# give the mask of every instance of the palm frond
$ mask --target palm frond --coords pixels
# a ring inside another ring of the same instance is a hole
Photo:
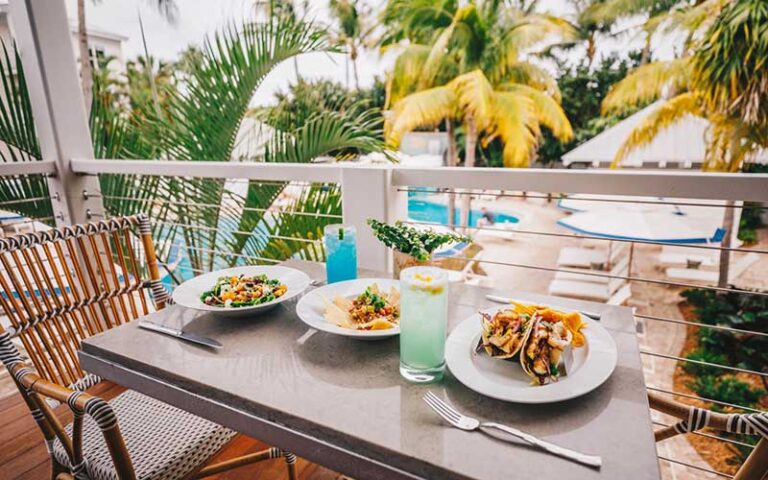
[[[505,36],[504,42],[512,46],[518,53],[522,53],[534,47],[539,46],[544,42],[565,41],[575,39],[577,36],[576,28],[566,20],[557,16],[546,14],[536,14],[532,13],[526,15],[517,22],[509,31]]]
[[[248,23],[240,27],[230,26],[208,38],[199,54],[187,66],[187,79],[184,91],[170,91],[163,117],[149,115],[140,130],[147,142],[157,146],[162,156],[172,159],[230,161],[238,133],[254,93],[268,73],[282,61],[302,53],[334,50],[328,45],[326,34],[317,27],[283,15],[265,24]],[[242,209],[270,198],[266,188],[255,183],[244,198],[228,190],[223,179],[168,179],[164,190],[179,202],[177,207],[163,213],[181,226],[180,233],[193,269],[211,269],[220,259],[210,251],[223,244],[243,245],[233,231],[253,226],[258,220],[253,212]],[[190,205],[207,205],[200,208],[189,208]]]
[[[492,129],[488,130],[490,137],[499,137],[504,144],[503,153],[504,166],[510,168],[528,167],[540,132],[533,102],[529,96],[511,92],[495,92],[494,97],[494,105]]]
[[[288,206],[285,212],[270,213],[260,227],[259,234],[251,236],[243,251],[248,255],[262,258],[280,260],[296,257],[308,260],[319,261],[324,260],[324,251],[320,243],[325,225],[339,222],[336,218],[341,214],[341,194],[339,186],[334,184],[314,184],[304,189],[296,200]]]
[[[394,104],[402,98],[415,91],[420,79],[423,69],[431,50],[428,46],[414,44],[406,47],[397,57],[392,71],[389,73],[387,83],[387,93],[386,106],[388,107]]]
[[[505,77],[496,89],[503,90],[510,85],[518,84],[527,85],[544,92],[552,97],[558,104],[561,100],[561,93],[557,82],[549,72],[542,68],[528,61],[521,61],[510,67],[507,71]]]
[[[382,152],[389,156],[381,137],[382,122],[380,112],[376,109],[362,110],[359,105],[353,105],[344,110],[320,112],[309,118],[305,124],[292,132],[277,132],[267,144],[263,161],[274,162],[307,163],[320,156],[331,155],[338,157],[375,152]],[[285,259],[291,256],[281,256],[277,253],[293,249],[302,250],[306,242],[281,239],[266,241],[261,237],[272,228],[283,229],[283,214],[266,212],[289,183],[285,182],[266,182],[250,181],[243,209],[236,231],[226,242],[233,253],[247,251],[249,255],[266,258]],[[322,230],[324,217],[293,215],[293,221],[285,223],[310,233]],[[320,201],[315,198],[314,202],[306,201],[302,205],[307,208]],[[229,262],[238,261],[233,255]],[[258,232],[255,236],[250,232]]]
[[[265,24],[246,24],[239,28],[230,26],[207,40],[202,50],[200,61],[192,63],[185,91],[174,93],[169,100],[170,121],[163,120],[155,124],[155,139],[169,157],[177,159],[229,161],[236,135],[254,92],[272,69],[284,60],[303,53],[334,50],[328,44],[325,34],[315,26],[285,18]]]
[[[617,152],[612,163],[612,168],[620,166],[622,160],[628,156],[632,151],[650,143],[661,131],[678,122],[688,115],[705,116],[705,112],[702,109],[701,100],[696,93],[687,92],[676,96],[666,102],[646,117],[639,125],[634,128]]]
[[[450,118],[456,114],[457,100],[455,92],[452,87],[445,85],[413,93],[398,101],[394,106],[385,128],[385,136],[387,144],[397,148],[404,133],[420,128],[432,128],[436,126],[446,118]]]
[[[707,30],[701,43],[693,55],[693,82],[697,90],[702,92],[703,98],[710,109],[740,118],[743,123],[756,125],[768,126],[768,27],[768,6],[765,1],[753,0],[731,1],[721,12]]]
[[[446,60],[448,52],[448,46],[461,18],[458,13],[455,19],[444,29],[440,32],[431,47],[429,53],[424,61],[418,83],[419,89],[429,88],[435,85],[439,74]]]
[[[41,160],[41,153],[34,124],[31,103],[27,88],[21,59],[15,45],[10,51],[2,41],[2,55],[0,55],[0,81],[2,85],[2,93],[0,99],[0,163],[34,162]],[[0,208],[30,218],[46,219],[46,223],[53,225],[52,217],[53,213],[46,179],[39,175],[20,175],[18,176],[0,176]]]
[[[663,14],[659,14],[648,20],[645,27],[649,31],[654,31],[660,28],[662,32],[669,33],[676,31],[681,31],[688,32],[689,36],[693,35],[710,24],[726,4],[728,4],[730,0],[705,0],[699,3],[686,6],[682,8],[677,8]]]
[[[481,70],[474,70],[474,71],[458,76],[451,83],[456,91],[459,105],[466,112],[472,114],[480,130],[491,128],[495,119],[496,109],[493,87]]]
[[[654,100],[662,96],[666,89],[676,92],[687,90],[690,77],[691,63],[689,58],[681,58],[676,60],[653,62],[639,67],[635,69],[619,82],[613,85],[602,103],[602,109],[604,114],[620,112],[627,107],[640,105]]]
[[[594,24],[612,24],[617,20],[641,14],[647,11],[651,2],[647,0],[607,0],[591,3],[580,15],[580,22],[586,22]]]
[[[267,145],[264,161],[271,162],[306,163],[318,157],[346,151],[346,155],[385,151],[384,142],[380,140],[382,124],[380,111],[372,108],[357,114],[358,110],[353,108],[345,112],[326,111],[317,113],[303,126],[292,132],[277,132]]]
[[[573,137],[573,129],[565,113],[559,103],[550,96],[535,88],[525,85],[514,85],[507,89],[507,91],[514,94],[524,95],[531,100],[538,123],[547,127],[557,139],[563,142],[570,141]]]

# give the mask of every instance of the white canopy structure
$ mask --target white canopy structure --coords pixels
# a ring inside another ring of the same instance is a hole
[[[664,168],[668,167],[683,168],[699,168],[705,157],[709,122],[702,118],[690,115],[661,132],[650,144],[631,153],[621,162],[622,167],[649,168]],[[562,164],[567,167],[578,164],[596,167],[609,167],[616,153],[635,127],[639,125],[647,116],[661,106],[664,101],[657,101],[602,132],[596,136],[563,155]],[[768,163],[768,151],[762,151],[752,161],[759,163]]]

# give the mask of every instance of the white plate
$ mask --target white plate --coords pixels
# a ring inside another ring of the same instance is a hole
[[[477,392],[496,399],[513,402],[536,404],[563,401],[583,395],[598,387],[610,377],[617,363],[617,351],[615,342],[607,330],[597,321],[585,319],[588,326],[582,330],[586,338],[586,346],[573,349],[573,373],[562,377],[558,381],[541,386],[530,385],[531,379],[525,374],[518,361],[508,361],[491,358],[484,352],[475,353],[475,348],[481,335],[480,313],[478,313],[463,321],[450,333],[446,345],[446,362],[452,374],[464,385]],[[501,306],[487,309],[482,312],[494,315],[497,311],[508,307]]]
[[[310,280],[306,274],[298,270],[281,266],[243,266],[216,271],[198,276],[183,283],[174,289],[173,294],[174,303],[193,309],[211,312],[223,317],[244,317],[260,313],[273,307],[300,294],[308,287]],[[284,295],[270,302],[252,306],[235,308],[227,308],[207,305],[200,300],[200,295],[211,288],[220,276],[236,276],[241,274],[246,276],[265,275],[271,279],[277,279],[283,284],[287,286],[287,290]]]
[[[391,287],[400,288],[399,281],[390,279],[363,278],[329,284],[307,293],[298,303],[296,308],[297,314],[302,321],[312,328],[329,333],[365,340],[383,339],[400,334],[399,326],[384,330],[355,330],[341,327],[327,321],[324,317],[325,305],[324,298],[330,301],[338,295],[347,298],[353,298],[364,292],[366,288],[375,282],[383,292],[388,292]]]

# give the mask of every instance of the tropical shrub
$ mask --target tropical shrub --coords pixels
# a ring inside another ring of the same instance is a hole
[[[693,305],[697,316],[702,323],[725,326],[756,332],[768,333],[768,297],[761,295],[752,295],[734,292],[719,292],[706,289],[691,289],[683,291],[682,296]],[[700,348],[705,349],[712,355],[721,355],[727,358],[727,364],[758,371],[768,371],[768,336],[744,334],[717,329],[700,328],[698,333]]]
[[[757,388],[753,388],[751,385],[732,376],[707,375],[698,376],[691,384],[690,387],[703,397],[752,408],[756,407],[762,396],[766,394],[765,390]],[[714,403],[712,408],[717,411],[723,411],[723,407]]]
[[[716,375],[722,372],[722,370],[716,367],[694,363],[696,361],[705,362],[720,365],[728,365],[728,357],[721,353],[711,351],[705,348],[699,348],[686,355],[686,359],[695,361],[682,364],[684,369],[689,374],[702,376],[707,375]]]
[[[768,297],[734,292],[720,292],[707,289],[691,289],[683,291],[682,296],[693,306],[699,322],[711,325],[726,326],[753,332],[768,333]],[[762,372],[768,372],[768,337],[749,333],[740,333],[717,329],[702,327],[697,331],[699,347],[685,357],[692,360]],[[685,362],[682,368],[695,378],[687,385],[701,397],[731,404],[744,406],[750,408],[758,408],[762,399],[767,393],[765,388],[759,388],[734,376],[730,371],[714,366]],[[714,410],[723,410],[722,406],[713,403]],[[743,457],[750,452],[740,448]],[[739,439],[744,442],[752,443],[749,438]]]
[[[384,107],[385,97],[385,88],[384,83],[378,76],[370,88],[354,90],[348,90],[341,84],[328,79],[310,80],[299,79],[296,83],[291,84],[286,91],[279,91],[275,93],[276,104],[269,106],[256,108],[250,111],[250,115],[268,124],[273,128],[282,131],[291,131],[303,126],[311,117],[323,113],[354,110],[361,113],[366,110],[372,109],[379,111]]]

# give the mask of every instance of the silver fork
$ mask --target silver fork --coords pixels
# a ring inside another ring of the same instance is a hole
[[[590,466],[600,468],[602,460],[600,456],[589,455],[574,451],[539,439],[531,435],[511,427],[493,422],[481,422],[476,419],[462,414],[428,390],[423,399],[432,409],[436,413],[447,422],[457,428],[468,431],[480,430],[485,433],[484,429],[496,429],[521,439],[550,453]]]

